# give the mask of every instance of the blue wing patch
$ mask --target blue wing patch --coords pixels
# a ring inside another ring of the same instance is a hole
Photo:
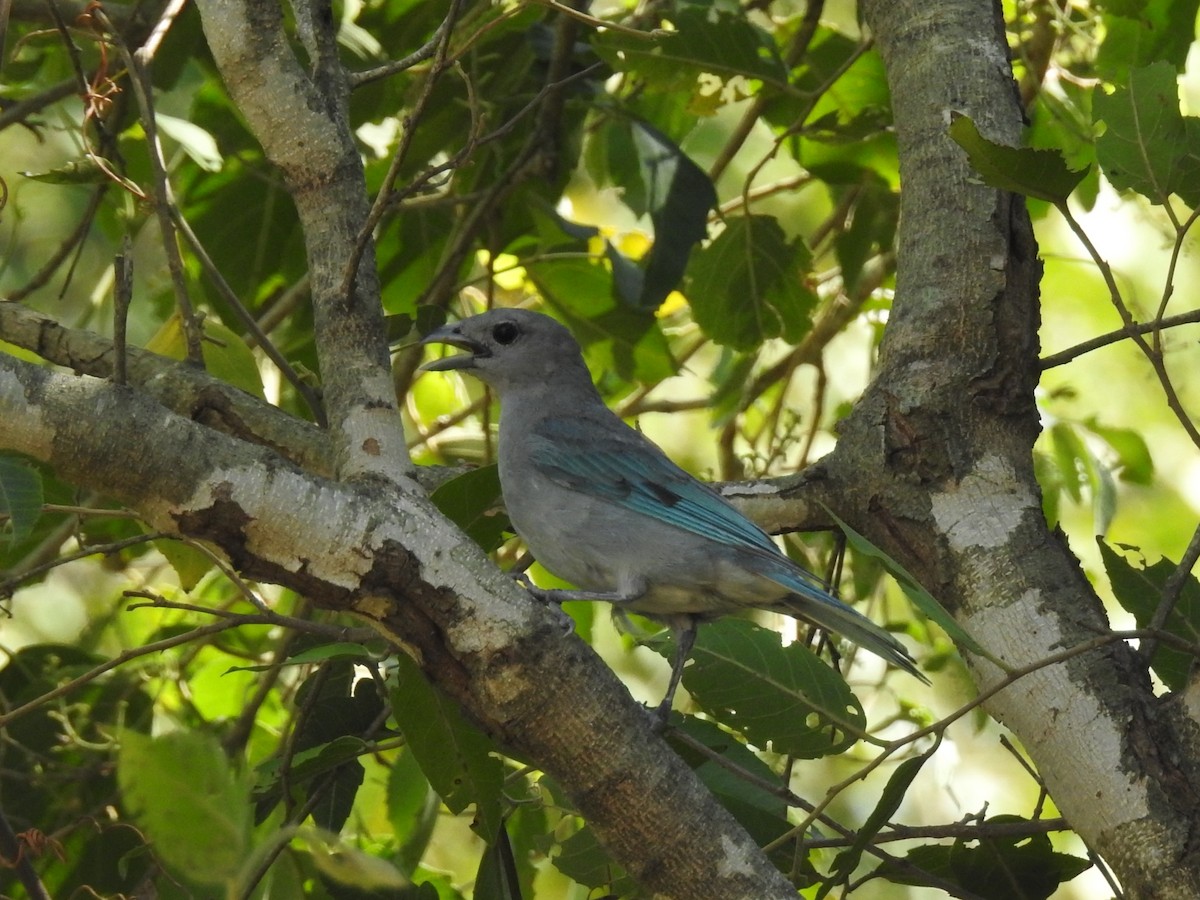
[[[563,486],[615,503],[675,527],[735,547],[779,555],[779,551],[768,535],[734,508],[716,492],[684,471],[636,431],[614,432],[611,425],[584,418],[545,420],[535,428],[530,460],[545,475]]]

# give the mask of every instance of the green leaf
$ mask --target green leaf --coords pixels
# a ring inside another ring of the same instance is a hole
[[[1116,487],[1111,468],[1099,458],[1079,432],[1079,427],[1072,423],[1060,421],[1052,426],[1049,433],[1056,464],[1059,468],[1061,483],[1075,502],[1081,502],[1083,498],[1082,488],[1087,487],[1092,502],[1095,534],[1106,533],[1114,515],[1117,501]]]
[[[322,875],[344,885],[371,892],[395,891],[406,887],[409,883],[407,878],[387,860],[369,854],[340,839],[337,834],[324,829],[304,828],[297,833],[297,839],[303,842],[311,855],[314,863]]]
[[[894,244],[899,214],[899,194],[876,177],[851,188],[855,197],[850,227],[834,236],[835,248],[845,290],[850,295],[856,294],[864,265],[877,253],[891,248]]]
[[[1163,204],[1175,193],[1194,206],[1200,203],[1200,163],[1189,140],[1200,134],[1196,124],[1186,123],[1180,109],[1176,69],[1168,62],[1157,62],[1147,67],[1130,70],[1127,83],[1110,94],[1097,93],[1093,102],[1093,116],[1106,124],[1106,130],[1097,140],[1097,157],[1106,177],[1119,190],[1133,190],[1156,204]]]
[[[472,900],[521,900],[522,894],[514,857],[513,848],[506,829],[502,823],[498,832],[489,843],[481,857],[474,884]]]
[[[512,528],[504,509],[497,465],[487,465],[467,472],[440,485],[431,495],[431,500],[438,509],[459,527],[487,553],[501,547]]]
[[[1074,502],[1079,503],[1082,499],[1082,487],[1084,483],[1081,466],[1083,458],[1089,455],[1082,441],[1074,428],[1068,423],[1059,421],[1050,427],[1049,432],[1053,459],[1058,472],[1060,483]]]
[[[413,753],[405,748],[390,767],[387,785],[387,812],[393,835],[399,847],[395,858],[406,871],[413,871],[425,854],[437,822],[440,805],[438,797],[421,770]]]
[[[1095,63],[1097,71],[1106,81],[1119,82],[1125,79],[1130,68],[1145,66],[1161,60],[1182,71],[1195,35],[1195,22],[1200,1],[1194,0],[1108,0],[1103,4],[1104,14],[1102,18],[1104,39],[1098,50]]]
[[[163,134],[176,141],[184,151],[201,169],[211,172],[219,171],[223,164],[223,159],[214,136],[203,128],[187,120],[167,115],[161,112],[155,112],[155,123]]]
[[[188,879],[203,884],[231,884],[249,850],[251,815],[248,778],[232,769],[215,737],[199,732],[172,732],[156,739],[128,730],[122,732],[118,764],[118,779],[124,801],[151,840],[157,855],[170,867]]]
[[[192,591],[205,575],[215,567],[214,559],[197,547],[183,541],[167,538],[154,541],[155,548],[164,556],[175,572],[184,591]]]
[[[902,859],[916,868],[903,868],[885,862],[872,873],[898,884],[939,886],[921,875],[922,870],[939,879],[956,884],[972,895],[989,900],[1048,900],[1061,884],[1074,878],[1091,866],[1091,861],[1053,851],[1049,836],[1043,833],[980,838],[977,842],[960,838],[951,845],[927,845],[911,849]],[[1026,822],[1018,816],[1003,815],[987,819],[979,827],[985,831],[988,825]]]
[[[344,735],[329,742],[298,751],[287,759],[286,779],[291,786],[301,785],[348,762],[356,760],[368,750],[366,742],[356,736]],[[256,793],[263,794],[273,789],[280,780],[284,760],[277,757],[262,762],[255,770],[255,776],[258,786]]]
[[[1118,457],[1118,476],[1123,481],[1144,485],[1152,483],[1154,474],[1154,466],[1148,445],[1140,433],[1131,429],[1102,425],[1092,417],[1084,425],[1107,444]]]
[[[697,717],[673,715],[673,728],[665,734],[665,738],[675,751],[693,770],[708,789],[737,820],[760,846],[773,842],[792,828],[787,818],[787,805],[778,793],[773,793],[762,785],[776,785],[781,789],[785,786],[777,774],[748,747],[737,738],[714,723]],[[705,746],[728,765],[724,765],[679,739],[680,733]],[[794,849],[789,845],[779,847],[777,863],[789,861]],[[750,774],[755,780],[747,779],[742,773]]]
[[[203,337],[201,349],[206,369],[214,376],[259,398],[264,398],[262,382],[254,355],[246,343],[233,330],[210,318],[206,318],[202,324]],[[187,353],[186,342],[179,313],[175,311],[146,344],[146,349],[172,359],[183,360]]]
[[[315,795],[317,803],[312,810],[313,821],[322,827],[335,831],[340,830],[349,814],[364,777],[365,770],[359,759],[368,749],[362,738],[344,734],[326,743],[300,750],[287,759],[287,769],[283,770],[283,760],[277,757],[259,764],[255,773],[257,784],[254,795],[256,822],[263,822],[283,797],[285,787],[299,802],[306,802]]]
[[[867,725],[861,704],[839,674],[799,642],[784,647],[778,634],[746,620],[726,619],[700,627],[689,665],[684,671],[683,683],[695,702],[710,715],[744,735],[755,746],[803,758],[816,758],[840,752],[856,742]],[[655,649],[669,659],[673,657],[673,647],[664,641]]]
[[[821,898],[827,895],[835,886],[847,883],[851,875],[857,867],[866,848],[897,811],[914,779],[932,755],[932,750],[919,756],[907,759],[898,766],[889,779],[874,810],[860,829],[856,832],[854,842],[836,857],[830,871],[830,879],[824,883],[816,897]]]
[[[673,16],[674,31],[657,33],[653,36],[633,36],[614,30],[598,33],[591,43],[597,54],[616,70],[635,73],[644,78],[651,89],[661,91],[686,91],[692,88],[698,76],[711,73],[727,79],[738,76],[760,80],[783,92],[793,93],[786,68],[779,58],[772,37],[743,17],[719,12],[710,16],[707,10],[686,6]]]
[[[1003,669],[1008,668],[984,649],[962,628],[901,564],[893,559],[825,507],[828,513],[846,536],[848,543],[857,553],[879,560],[900,586],[908,598],[924,615],[942,628],[956,644],[988,659]]]
[[[982,136],[973,121],[965,116],[959,115],[954,117],[949,129],[950,136],[966,151],[973,168],[989,186],[1058,204],[1064,203],[1075,188],[1086,175],[1087,171],[1071,171],[1061,153],[1055,150],[1010,147],[993,142]]]
[[[718,344],[743,351],[755,350],[766,339],[779,337],[794,343],[800,339],[808,328],[816,297],[803,281],[811,265],[811,254],[800,239],[788,241],[774,217],[754,215],[731,219],[722,233],[694,256],[689,268],[688,298],[696,321],[704,332]]]
[[[1123,608],[1133,614],[1139,628],[1149,627],[1153,621],[1162,599],[1162,593],[1168,581],[1178,568],[1176,563],[1164,557],[1150,566],[1137,548],[1122,544],[1115,545],[1138,558],[1140,566],[1134,564],[1107,542],[1097,538],[1102,559],[1115,597]],[[1176,603],[1163,626],[1164,630],[1191,643],[1200,642],[1200,585],[1194,575],[1188,574],[1185,578]],[[1187,686],[1195,658],[1192,654],[1159,642],[1151,663],[1153,670],[1170,690],[1177,691]]]
[[[605,888],[608,896],[624,897],[636,895],[632,881],[622,868],[614,862],[605,849],[599,844],[591,828],[584,826],[561,843],[557,854],[551,857],[552,864],[561,872],[580,884],[593,889]]]
[[[636,379],[648,384],[657,383],[675,372],[668,344],[652,313],[617,304],[614,300],[612,278],[603,265],[583,259],[560,259],[531,263],[525,269],[549,307],[567,324],[582,346],[589,368],[596,373],[613,371],[623,379]]]
[[[637,152],[641,179],[646,191],[648,209],[654,229],[654,241],[646,261],[640,292],[634,304],[636,310],[656,310],[683,278],[693,246],[707,236],[707,215],[717,202],[716,189],[709,177],[665,135],[645,123],[635,122],[633,128],[633,143]]]
[[[7,453],[0,453],[0,523],[7,519],[10,525],[9,540],[12,545],[18,544],[29,536],[41,515],[44,501],[42,480],[39,472],[20,458]]]
[[[474,802],[476,810],[473,829],[486,840],[490,840],[500,828],[500,794],[503,784],[503,769],[490,739],[466,721],[457,705],[430,685],[413,661],[404,654],[398,654],[396,661],[398,685],[391,692],[392,712],[423,773],[449,809],[457,814]]]

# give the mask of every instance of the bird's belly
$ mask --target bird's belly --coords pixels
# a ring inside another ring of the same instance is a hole
[[[625,608],[650,615],[689,614],[712,617],[746,607],[770,605],[783,591],[774,583],[744,568],[725,547],[704,537],[568,489],[546,479],[514,489],[504,486],[509,519],[536,559],[551,573],[585,591],[621,593],[631,598]]]

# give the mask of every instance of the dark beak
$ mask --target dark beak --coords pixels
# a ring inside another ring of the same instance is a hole
[[[465,337],[459,330],[459,325],[445,325],[428,334],[421,342],[422,345],[441,343],[466,351],[464,355],[447,356],[422,365],[420,371],[442,371],[474,368],[477,358],[490,355],[486,347]]]

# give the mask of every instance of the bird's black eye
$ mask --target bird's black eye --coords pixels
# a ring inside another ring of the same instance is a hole
[[[520,332],[518,326],[512,322],[501,322],[494,327],[492,335],[496,342],[502,345],[508,345],[514,342],[518,337]]]

